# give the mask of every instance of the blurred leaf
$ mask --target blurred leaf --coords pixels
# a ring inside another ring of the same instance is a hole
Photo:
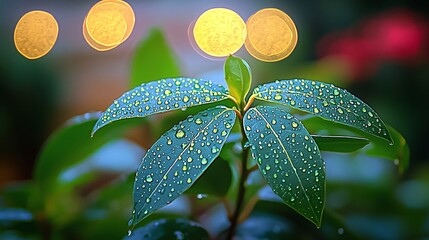
[[[300,122],[290,114],[283,110],[277,108],[265,106],[257,106],[259,107],[249,109],[244,118],[244,122],[245,132],[251,145],[252,158],[256,159],[260,170],[262,174],[275,193],[289,206],[319,227],[320,227],[325,200],[325,167],[317,145],[311,136]]]
[[[270,83],[255,88],[254,93],[257,99],[284,104],[289,106],[315,115],[330,121],[344,124],[361,130],[392,142],[392,139],[386,127],[377,113],[364,102],[347,91],[330,84],[308,80],[292,79],[294,80],[283,80]]]
[[[160,29],[151,29],[148,36],[140,42],[134,54],[131,70],[131,89],[143,83],[147,83],[156,80],[164,78],[172,78],[181,76],[179,68],[177,64],[179,62],[176,58],[171,48],[169,47],[164,35]]]
[[[135,177],[135,173],[128,176],[119,178],[93,193],[89,196],[87,206],[84,212],[70,224],[65,234],[72,237],[76,233],[76,229],[80,230],[78,235],[80,239],[121,239],[128,230],[127,224],[126,224],[129,219],[129,215],[132,210],[132,198],[130,193],[132,192]]]
[[[231,109],[223,107],[218,107],[206,110],[194,116],[190,116],[167,132],[150,148],[142,161],[136,174],[136,179],[134,187],[134,207],[132,224],[136,224],[153,212],[166,205],[178,197],[186,190],[192,186],[195,182],[219,154],[231,130],[236,118],[235,112]]]
[[[190,78],[170,78],[143,84],[125,93],[112,104],[101,116],[94,127],[93,134],[101,128],[115,121],[131,118],[142,118],[153,114],[210,103],[217,102],[228,98],[228,91],[221,85],[216,85],[207,80]]]
[[[394,142],[394,146],[389,144],[376,138],[372,139],[372,142],[366,150],[365,153],[371,156],[387,158],[387,159],[394,160],[398,167],[401,174],[407,169],[409,165],[410,153],[409,147],[406,141],[402,135],[397,131],[393,128],[387,124],[387,127],[391,135]]]
[[[214,160],[210,167],[208,168],[188,191],[186,191],[186,194],[204,194],[222,197],[228,192],[232,179],[232,174],[229,166],[227,162],[219,157]],[[219,174],[223,175],[220,179]]]
[[[353,152],[363,148],[364,147],[369,144],[369,140],[364,138],[348,136],[328,136],[316,135],[312,135],[313,138],[316,142],[321,152],[322,151],[341,152],[346,153]],[[384,142],[386,141],[381,141]]]
[[[230,94],[240,103],[242,103],[250,89],[251,85],[252,78],[250,68],[247,62],[240,58],[230,55],[226,60],[224,65],[225,79],[227,83]]]
[[[311,132],[318,133],[325,135],[347,135],[362,136],[370,141],[369,145],[364,148],[363,152],[370,156],[379,157],[395,161],[398,165],[398,170],[402,173],[408,168],[410,155],[408,144],[402,135],[388,124],[387,127],[394,142],[393,146],[382,139],[361,131],[359,131],[354,128],[321,119],[313,116],[309,117],[307,116],[301,121]]]
[[[132,232],[130,236],[123,238],[126,240],[170,240],[175,239],[198,240],[210,240],[209,236],[206,230],[197,223],[186,219],[160,219],[152,222],[143,227],[139,228]]]
[[[28,202],[29,198],[28,197],[30,193],[34,190],[34,185],[32,181],[25,181],[27,182],[22,182],[10,183],[4,186],[0,189],[0,207],[24,208],[28,208]]]
[[[96,121],[100,117],[101,113],[97,112],[98,113],[88,113],[69,120],[67,124],[54,132],[46,142],[37,160],[35,170],[35,181],[42,197],[46,197],[58,183],[58,177],[64,170],[84,160],[101,147],[108,142],[119,136],[119,133],[122,132],[120,127],[112,128],[105,134],[91,138],[91,131]]]
[[[294,239],[291,233],[291,227],[288,221],[278,216],[272,214],[266,213],[251,215],[248,219],[238,226],[234,239],[238,239],[243,240],[250,239],[255,240],[260,239],[279,240],[290,239]]]
[[[287,208],[281,208],[283,203],[276,201],[259,200],[248,220],[257,221],[261,224],[260,231],[254,226],[255,230],[251,231],[250,228],[246,228],[249,232],[255,232],[252,234],[257,234],[260,232],[265,231],[271,234],[267,224],[264,223],[263,219],[271,218],[272,229],[281,229],[285,237],[280,239],[349,239],[347,240],[357,239],[350,231],[346,223],[339,216],[328,209],[324,209],[323,223],[318,230],[313,227],[299,215]],[[259,238],[249,238],[252,239],[261,239]],[[271,221],[267,219],[267,223]],[[286,233],[289,236],[286,238]],[[244,225],[247,222],[243,222]],[[273,235],[274,238],[277,235]]]

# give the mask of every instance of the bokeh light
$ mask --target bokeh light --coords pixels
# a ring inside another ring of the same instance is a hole
[[[238,51],[243,46],[246,36],[246,26],[242,18],[238,14],[231,10],[224,8],[214,8],[208,10],[202,14],[200,16],[195,23],[193,30],[193,36],[198,47],[205,53],[211,56],[218,57],[225,57]]]
[[[259,11],[250,17],[246,23],[247,31],[247,37],[245,42],[245,46],[248,52],[254,57],[262,61],[271,62],[279,61],[289,56],[293,51],[297,43],[298,37],[296,26],[290,17],[282,11],[274,8],[267,8]]]
[[[25,57],[29,59],[36,59],[41,57],[47,54],[53,47],[57,39],[59,30],[57,22],[53,16],[48,12],[36,10],[27,13],[21,17],[16,26],[14,34],[14,42],[17,50]]]
[[[119,0],[104,0],[95,4],[88,13],[84,21],[83,28],[83,34],[85,39],[90,46],[99,51],[105,51],[113,49],[125,41],[131,35],[135,22],[135,15],[131,6],[126,2]]]

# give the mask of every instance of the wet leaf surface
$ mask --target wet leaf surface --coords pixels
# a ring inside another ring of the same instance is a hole
[[[249,109],[244,118],[244,122],[245,132],[251,145],[252,156],[256,161],[262,174],[275,193],[289,206],[318,226],[320,226],[325,200],[325,167],[319,150],[314,140],[305,128],[295,117],[283,110],[277,108],[265,106],[260,106]]]
[[[270,83],[255,88],[254,93],[257,99],[284,104],[297,109],[310,113],[328,120],[344,124],[385,139],[390,142],[393,141],[389,132],[379,116],[374,110],[361,100],[347,91],[330,84],[310,80],[296,79],[291,80],[283,80]]]
[[[223,86],[218,84],[214,84],[210,81],[201,79],[189,78],[169,78],[143,84],[125,93],[120,97],[114,101],[112,105],[104,112],[97,122],[93,130],[93,134],[106,125],[119,120],[131,118],[141,118],[150,115],[169,111],[179,109],[220,101],[226,99],[228,95],[228,91]]]
[[[234,124],[236,116],[235,112],[231,109],[223,107],[218,107],[206,110],[194,116],[190,116],[168,131],[149,149],[142,162],[137,172],[134,187],[134,207],[132,224],[136,224],[153,212],[162,207],[170,203],[176,198],[193,185],[219,154]]]

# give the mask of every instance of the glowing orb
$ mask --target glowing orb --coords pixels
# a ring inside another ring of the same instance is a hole
[[[247,29],[247,38],[245,42],[245,46],[248,52],[254,57],[262,61],[271,62],[279,61],[289,56],[293,51],[297,43],[298,35],[296,27],[291,18],[285,13],[277,9],[271,8],[267,8],[259,11],[250,17],[246,23]]]
[[[219,57],[225,57],[238,51],[244,43],[246,36],[246,26],[242,18],[238,14],[231,10],[223,8],[215,8],[206,11],[198,18],[193,29],[193,35],[196,43],[201,50],[210,56]]]
[[[36,59],[41,57],[47,54],[51,50],[55,43],[57,39],[59,30],[58,25],[54,17],[50,14],[46,12],[42,11],[31,11],[22,16],[18,22],[15,29],[14,36],[14,42],[17,50],[25,57],[29,59]]]
[[[132,32],[135,22],[135,18],[134,11],[128,3],[120,0],[104,0],[95,4],[88,13],[85,19],[83,27],[83,34],[85,39],[90,46],[99,51],[106,51],[115,48],[126,40]]]

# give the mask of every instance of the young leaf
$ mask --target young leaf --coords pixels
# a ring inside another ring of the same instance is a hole
[[[177,64],[178,63],[172,50],[169,46],[161,30],[157,29],[152,29],[144,40],[140,42],[138,46],[132,61],[130,80],[131,82],[131,87],[133,88],[143,83],[147,83],[158,79],[170,77],[177,77],[181,76],[180,69]]]
[[[207,80],[190,78],[172,78],[168,79],[163,79],[141,85],[125,93],[119,98],[104,112],[95,125],[93,130],[93,134],[106,125],[119,120],[130,118],[140,117],[141,118],[153,114],[160,113],[177,109],[195,106],[220,101],[226,99],[228,95],[228,91],[221,85],[216,85]]]
[[[374,135],[393,143],[392,139],[389,132],[377,113],[364,102],[347,91],[330,84],[308,80],[295,79],[291,80],[283,80],[270,83],[255,88],[254,94],[257,99],[272,102],[284,104],[303,111],[308,112],[328,120],[344,124],[356,128]]]
[[[325,167],[318,148],[314,140],[302,124],[295,117],[283,110],[277,108],[265,106],[259,106],[248,110],[244,117],[244,122],[245,132],[251,146],[252,157],[257,161],[259,168],[262,174],[275,193],[289,206],[319,227],[320,227],[325,198]]]
[[[225,75],[225,79],[228,85],[229,90],[231,95],[240,103],[244,100],[251,87],[251,73],[250,68],[247,62],[240,58],[231,55],[226,59],[224,67]]]
[[[193,116],[190,116],[168,131],[149,149],[137,171],[134,187],[134,207],[132,224],[136,224],[153,212],[169,203],[179,196],[186,190],[191,187],[194,183],[209,166],[219,154],[231,130],[236,118],[234,110],[223,107],[216,107],[204,111]]]
[[[185,219],[160,219],[150,223],[143,227],[137,229],[129,236],[123,239],[126,240],[158,240],[175,239],[198,240],[209,240],[210,238],[208,232],[199,224],[195,222]]]
[[[358,150],[364,147],[369,144],[369,140],[365,138],[356,137],[350,136],[328,136],[316,135],[312,135],[313,138],[321,151],[341,152],[346,153],[353,152]]]

